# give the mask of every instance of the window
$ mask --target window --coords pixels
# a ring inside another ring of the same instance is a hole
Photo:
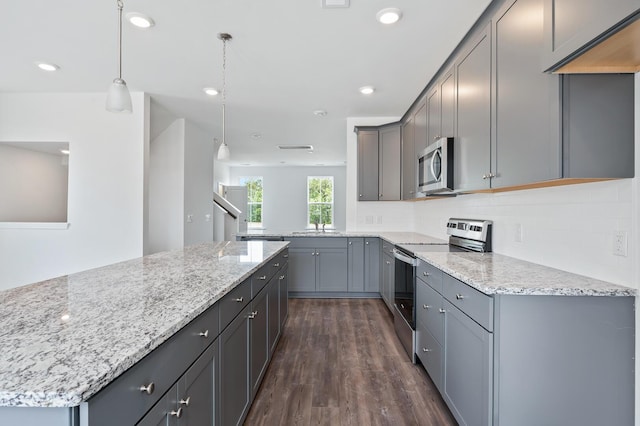
[[[247,187],[248,204],[247,219],[248,223],[248,228],[263,228],[263,222],[262,208],[263,204],[263,178],[261,177],[240,177],[239,184]]]
[[[316,223],[321,225],[324,224],[333,226],[334,214],[333,216],[334,193],[333,176],[309,176],[307,184],[308,191],[308,227],[315,227]]]

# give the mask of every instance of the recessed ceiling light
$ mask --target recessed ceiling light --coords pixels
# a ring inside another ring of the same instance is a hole
[[[321,117],[325,117],[327,115],[327,111],[323,110],[316,110],[312,113],[315,115]]]
[[[254,139],[260,139],[262,137],[261,133],[257,132],[255,132],[251,134],[251,138]]]
[[[153,19],[143,14],[135,12],[130,12],[125,15],[127,20],[133,25],[139,28],[147,29],[155,25]]]
[[[374,93],[375,89],[373,86],[364,86],[360,88],[359,89],[360,93],[364,94],[365,95],[369,95],[373,93]]]
[[[58,65],[50,63],[40,62],[36,62],[36,64],[41,70],[48,71],[53,72],[51,71],[56,71],[60,68]]]
[[[203,90],[207,95],[211,96],[215,96],[219,94],[219,92],[217,89],[208,87],[209,88],[204,88]]]
[[[67,149],[61,149],[60,152],[65,155],[69,155],[70,153],[71,152]]]
[[[376,15],[377,20],[383,24],[387,24],[385,25],[396,23],[402,17],[402,13],[399,9],[395,8],[386,8],[379,11]]]

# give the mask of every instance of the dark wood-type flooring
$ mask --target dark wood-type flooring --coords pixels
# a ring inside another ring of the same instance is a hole
[[[392,318],[383,301],[378,299],[291,299],[289,305],[289,317],[270,366],[244,425],[457,425],[423,368],[410,362],[394,332]]]

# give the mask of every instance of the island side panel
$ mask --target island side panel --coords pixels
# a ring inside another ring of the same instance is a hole
[[[494,406],[494,425],[537,426],[543,424],[615,425],[634,424],[634,297],[554,296],[496,296],[494,380],[495,385]]]

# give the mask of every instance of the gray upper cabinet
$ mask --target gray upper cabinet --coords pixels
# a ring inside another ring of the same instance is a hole
[[[400,196],[401,184],[400,180],[401,176],[401,127],[399,123],[383,127],[379,131],[379,142],[380,146],[379,151],[379,190],[378,199],[382,201],[389,201],[400,200]]]
[[[545,0],[518,0],[505,3],[494,18],[494,66],[493,81],[494,93],[493,112],[494,128],[492,148],[492,169],[491,187],[495,188],[561,178],[561,171],[559,114],[560,108],[560,76],[540,72],[538,66],[544,42],[542,12]],[[521,25],[525,16],[527,25]]]
[[[414,127],[414,117],[410,116],[402,126],[402,162],[401,166],[402,172],[402,189],[401,198],[404,200],[409,200],[416,197],[417,183],[417,162]]]
[[[441,98],[440,87],[436,84],[427,94],[426,100],[427,110],[427,132],[426,145],[429,145],[441,137]],[[426,148],[425,145],[422,149]]]
[[[428,143],[427,125],[428,121],[427,116],[427,107],[426,98],[423,98],[419,103],[413,116],[414,120],[414,134],[416,158],[418,154],[419,154],[427,147]]]
[[[441,128],[440,135],[444,137],[455,137],[455,113],[456,97],[455,84],[454,67],[445,72],[440,82],[441,112]]]
[[[487,24],[485,30],[469,43],[468,47],[456,62],[457,98],[457,133],[454,142],[454,189],[460,191],[484,189],[489,189],[490,177],[491,107],[491,25]]]
[[[575,52],[580,50],[627,18],[640,10],[640,3],[636,0],[544,0],[545,45],[543,62],[540,70],[547,70],[555,68],[574,56]]]
[[[634,176],[634,74],[586,74],[584,75],[567,75],[563,77],[563,178],[628,178]]]
[[[379,171],[378,130],[358,130],[358,201],[374,201],[378,200],[378,179]]]

